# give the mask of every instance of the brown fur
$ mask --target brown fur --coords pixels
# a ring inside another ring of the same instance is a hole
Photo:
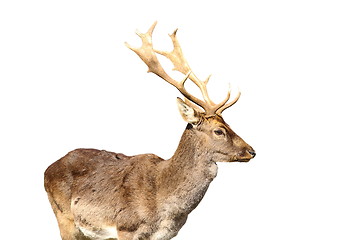
[[[174,156],[168,160],[164,160],[154,154],[146,154],[131,156],[92,149],[76,149],[51,165],[45,172],[45,187],[52,207],[57,219],[61,234],[63,240],[86,239],[100,239],[106,226],[116,228],[118,239],[151,239],[155,240],[170,239],[175,236],[185,222],[189,213],[196,207],[203,197],[209,185],[216,175],[217,171],[216,161],[247,161],[254,156],[253,149],[234,133],[220,116],[210,117],[201,116],[197,124],[189,124],[184,132]],[[86,237],[82,233],[81,228],[89,229],[98,236]],[[215,130],[221,128],[224,132],[224,136],[215,134]]]

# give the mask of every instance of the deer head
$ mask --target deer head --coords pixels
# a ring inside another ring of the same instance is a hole
[[[238,136],[222,118],[222,112],[237,102],[240,96],[240,92],[237,93],[234,99],[230,101],[231,90],[229,89],[225,98],[220,103],[216,103],[210,99],[207,88],[210,76],[206,80],[201,80],[194,74],[183,55],[181,48],[176,36],[177,30],[169,35],[173,43],[173,50],[170,52],[155,50],[152,43],[152,34],[157,23],[155,22],[146,33],[136,33],[142,39],[142,46],[138,48],[131,47],[128,43],[125,43],[127,47],[134,51],[148,67],[148,72],[152,72],[172,85],[177,88],[184,97],[184,101],[178,97],[177,101],[180,113],[184,120],[188,123],[187,130],[199,137],[194,139],[203,139],[208,151],[212,154],[214,161],[221,162],[248,161],[255,156],[255,152],[251,146],[246,143],[243,139]],[[162,67],[158,59],[156,54],[162,55],[171,61],[174,66],[174,70],[184,74],[184,78],[178,81],[169,76]],[[185,82],[189,79],[200,89],[203,99],[201,99],[189,93],[185,87]]]

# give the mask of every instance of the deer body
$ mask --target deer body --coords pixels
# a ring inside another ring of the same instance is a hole
[[[246,162],[255,156],[255,152],[246,142],[233,132],[221,116],[221,112],[235,103],[238,98],[227,104],[230,94],[221,104],[214,104],[208,97],[206,89],[207,82],[200,82],[193,73],[188,73],[182,84],[189,78],[201,88],[205,101],[200,100],[190,95],[184,88],[164,74],[156,59],[150,43],[154,24],[147,34],[139,34],[143,41],[143,48],[133,50],[140,56],[153,72],[176,87],[185,97],[185,101],[178,99],[178,105],[181,115],[188,124],[182,136],[178,148],[169,160],[165,160],[153,154],[144,154],[133,156],[92,149],[78,149],[71,152],[48,167],[45,173],[45,187],[52,207],[57,219],[61,234],[63,240],[86,240],[90,239],[97,240],[109,239],[130,240],[167,240],[173,238],[185,223],[188,215],[201,201],[211,182],[216,177],[217,171],[216,162]],[[183,65],[187,65],[181,55],[177,55]],[[150,52],[150,57],[144,57],[144,49]],[[194,105],[189,100],[202,107],[205,111]],[[176,40],[173,33],[172,40]]]
[[[55,212],[58,218],[70,219],[80,231],[91,236],[100,238],[109,235],[107,228],[114,234],[119,229],[119,240],[124,235],[128,239],[140,239],[144,237],[152,239],[169,239],[177,233],[186,220],[187,216],[198,204],[204,195],[210,183],[216,175],[217,167],[209,152],[200,146],[201,140],[192,137],[191,129],[186,129],[175,155],[170,160],[164,160],[153,154],[144,154],[131,157],[110,152],[91,149],[78,149],[71,152],[50,166],[46,172],[46,177],[45,185]],[[57,196],[63,196],[64,191],[68,193],[65,201]],[[68,180],[64,186],[64,179]],[[78,231],[76,235],[82,235]],[[192,139],[193,143],[188,140]]]

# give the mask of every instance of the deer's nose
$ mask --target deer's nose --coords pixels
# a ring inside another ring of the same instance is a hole
[[[247,150],[247,151],[252,157],[253,158],[256,156],[256,152],[253,150]]]

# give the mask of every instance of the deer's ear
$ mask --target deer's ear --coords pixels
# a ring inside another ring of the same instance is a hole
[[[187,122],[193,125],[195,125],[199,123],[201,119],[201,117],[199,113],[193,108],[185,103],[182,99],[178,98],[177,97],[177,102],[180,113],[183,119]]]

